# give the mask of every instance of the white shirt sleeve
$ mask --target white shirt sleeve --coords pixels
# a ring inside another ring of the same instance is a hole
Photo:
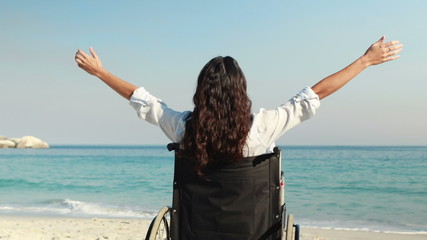
[[[294,97],[284,104],[272,110],[260,109],[260,111],[254,115],[252,127],[249,134],[248,141],[247,141],[249,150],[247,154],[251,156],[271,152],[275,145],[275,142],[286,132],[303,121],[308,119],[315,115],[316,111],[320,105],[320,101],[318,96],[310,87],[306,87]]]
[[[182,139],[185,129],[185,121],[187,116],[190,112],[189,111],[181,112],[175,111],[171,109],[160,99],[152,95],[142,87],[137,89],[136,89],[130,99],[130,104],[136,111],[139,118],[143,119],[152,124],[159,126],[170,140],[174,142],[178,142]]]

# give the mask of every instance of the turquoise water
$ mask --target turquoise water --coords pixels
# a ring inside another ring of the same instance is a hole
[[[39,215],[92,217],[151,218],[161,206],[171,204],[171,186],[173,175],[173,153],[168,152],[164,146],[54,146],[49,149],[0,149],[0,215]],[[297,222],[304,226],[403,232],[427,232],[427,147],[338,147],[284,146],[283,151],[283,166],[286,176],[286,200],[289,212],[294,214]]]

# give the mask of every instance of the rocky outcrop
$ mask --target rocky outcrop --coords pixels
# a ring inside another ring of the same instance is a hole
[[[4,139],[0,140],[0,148],[12,148],[16,147],[16,143],[13,141],[7,139]]]
[[[0,148],[49,148],[49,144],[45,142],[38,138],[31,136],[25,136],[21,138],[9,138],[1,136],[0,137]]]

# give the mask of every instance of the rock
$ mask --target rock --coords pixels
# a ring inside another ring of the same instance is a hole
[[[49,147],[48,143],[45,142],[38,138],[31,136],[23,136],[20,141],[17,143],[16,148],[49,148]]]
[[[15,142],[15,144],[18,144],[21,140],[21,138],[9,138],[8,140]]]
[[[0,148],[49,148],[49,144],[45,142],[38,138],[31,136],[27,136],[20,138],[9,138],[2,136],[0,136]]]
[[[7,139],[3,139],[1,140],[0,141],[0,148],[15,148],[16,144],[15,142]]]

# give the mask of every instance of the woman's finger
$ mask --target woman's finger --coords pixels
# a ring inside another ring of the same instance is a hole
[[[80,50],[78,50],[79,55],[80,55],[84,58],[90,58],[90,56],[84,52]]]
[[[403,45],[404,44],[399,44],[397,45],[396,45],[388,47],[390,51],[392,51],[398,49],[402,49]]]
[[[78,58],[75,59],[75,60],[79,65],[79,67],[82,63],[83,64],[82,60],[81,60]]]
[[[397,49],[392,51],[389,51],[387,54],[387,56],[392,56],[402,51],[402,48]]]
[[[386,62],[394,60],[400,57],[400,55],[394,55],[396,56],[392,56],[385,59],[384,62]]]
[[[385,36],[382,36],[378,41],[373,44],[380,44],[385,40]]]
[[[82,55],[78,54],[77,53],[75,57],[76,61],[78,60],[83,63],[83,62],[85,59]]]
[[[76,53],[76,56],[82,56],[83,58],[83,53],[79,48]]]
[[[381,46],[386,47],[387,47],[401,43],[397,40],[393,40],[395,41],[392,41],[385,43]]]
[[[96,53],[92,47],[89,48],[89,49],[91,53],[91,54],[95,59],[99,59],[98,55]]]

